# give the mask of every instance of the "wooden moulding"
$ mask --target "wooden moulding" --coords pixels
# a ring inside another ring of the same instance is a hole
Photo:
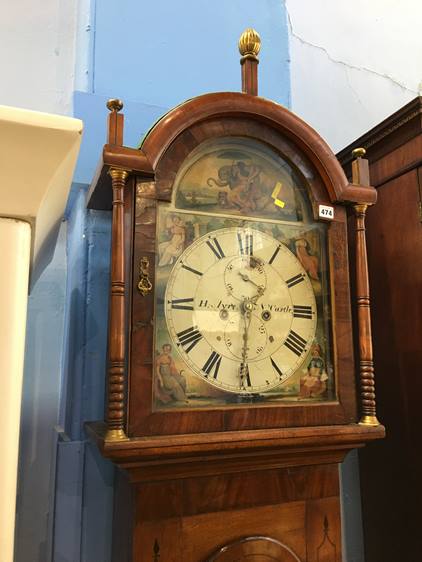
[[[141,177],[150,178],[154,177],[154,172],[145,154],[141,150],[121,146],[106,144],[103,149],[103,154],[87,196],[87,204],[88,208],[98,210],[112,210],[112,192],[110,188],[111,181],[108,173],[109,169],[113,167],[128,170],[135,173]]]
[[[105,441],[107,426],[101,422],[92,422],[85,425],[89,435],[97,444],[103,455],[111,460],[122,468],[130,468],[134,478],[141,480],[153,480],[201,475],[228,473],[282,467],[324,464],[342,461],[347,452],[357,447],[362,447],[366,442],[385,437],[384,426],[370,427],[355,425],[312,427],[266,430],[236,431],[232,432],[134,438],[120,442]]]
[[[352,152],[355,147],[363,147],[366,151],[366,156],[371,163],[371,166],[377,161],[383,158],[404,145],[416,137],[420,136],[422,129],[422,97],[418,96],[406,105],[360,137],[351,144],[347,146],[338,153],[337,157],[343,166],[348,177],[352,178],[352,167],[353,159]],[[374,173],[371,169],[371,174],[374,185],[378,185],[377,181],[374,177]]]
[[[352,203],[368,205],[372,205],[376,203],[377,197],[377,192],[372,186],[366,185],[353,184],[349,184],[343,192],[342,196],[345,203]]]

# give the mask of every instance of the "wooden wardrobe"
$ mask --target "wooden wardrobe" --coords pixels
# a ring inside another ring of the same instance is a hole
[[[422,119],[422,97],[417,97],[336,155],[350,178],[351,173],[352,149],[364,146],[369,161],[371,184],[378,189],[378,202],[367,214],[367,239],[372,311],[375,376],[379,420],[387,429],[387,437],[360,451],[360,472],[365,546],[365,562],[415,562],[422,559],[422,448],[421,439],[422,411]]]

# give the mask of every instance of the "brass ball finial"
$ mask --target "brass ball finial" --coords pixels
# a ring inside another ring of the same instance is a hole
[[[238,46],[240,54],[244,57],[252,57],[256,58],[260,50],[261,46],[261,40],[259,35],[257,31],[251,28],[247,28],[242,34],[239,40]]]
[[[365,148],[361,147],[355,149],[352,151],[352,155],[356,160],[356,158],[360,158],[366,155],[366,151]]]
[[[114,98],[108,100],[106,105],[109,110],[119,112],[123,107],[123,103],[120,99],[116,99]]]

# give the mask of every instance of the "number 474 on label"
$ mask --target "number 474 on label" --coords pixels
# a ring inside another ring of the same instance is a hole
[[[318,214],[320,218],[328,220],[333,220],[334,218],[334,209],[332,206],[324,205],[320,204],[318,210]]]

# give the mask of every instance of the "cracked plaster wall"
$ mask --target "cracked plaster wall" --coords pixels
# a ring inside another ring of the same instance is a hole
[[[418,0],[403,0],[399,2],[391,0],[357,0],[350,2],[343,0],[286,0],[290,40],[292,110],[315,128],[336,152],[417,96],[422,78],[422,35],[419,30],[422,18],[422,2]]]

